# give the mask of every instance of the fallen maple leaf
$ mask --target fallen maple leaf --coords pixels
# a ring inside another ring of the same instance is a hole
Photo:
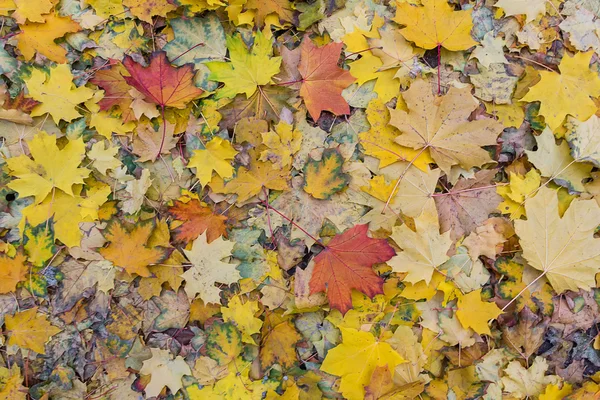
[[[594,52],[590,51],[586,53],[577,53],[572,57],[566,54],[563,57],[559,66],[560,74],[553,71],[540,71],[541,80],[533,86],[521,100],[526,102],[541,101],[540,112],[550,129],[554,131],[562,124],[566,116],[570,115],[581,121],[585,121],[599,109],[591,98],[600,96],[600,79],[597,73],[591,70],[589,66]]]
[[[305,36],[300,47],[301,54],[298,69],[302,77],[302,85],[300,89],[300,95],[304,100],[307,109],[314,121],[318,120],[322,111],[326,110],[338,115],[349,114],[350,110],[348,104],[340,93],[356,80],[350,73],[337,66],[343,43],[331,43],[321,47],[317,47],[308,36]]]
[[[177,201],[169,208],[169,212],[175,219],[183,223],[173,230],[175,240],[181,243],[187,243],[198,238],[202,234],[206,231],[207,239],[207,244],[212,242],[221,236],[226,236],[226,227],[225,222],[228,218],[223,215],[214,213],[211,208],[202,205],[200,201],[196,199],[192,199],[187,202]]]
[[[311,294],[326,292],[331,307],[337,309],[344,314],[352,308],[352,289],[358,290],[370,297],[383,293],[383,279],[376,274],[372,269],[373,264],[385,262],[395,255],[394,249],[383,239],[374,239],[367,236],[368,224],[356,226],[334,237],[314,259],[315,268],[309,284]]]
[[[0,294],[8,293],[16,290],[16,287],[19,282],[24,280],[27,274],[29,268],[25,264],[26,259],[22,252],[18,252],[13,258],[5,254],[0,254]]]
[[[378,340],[370,333],[344,327],[340,328],[342,335],[342,343],[328,351],[327,355],[321,366],[321,370],[341,377],[340,390],[345,398],[353,400],[363,399],[364,386],[368,384],[372,374],[377,366],[387,365],[390,370],[405,361],[388,343]]]
[[[488,152],[480,147],[495,145],[498,135],[503,131],[503,126],[495,120],[485,118],[472,121],[468,117],[478,106],[479,102],[472,96],[470,87],[462,89],[451,88],[445,96],[437,97],[432,94],[430,85],[423,80],[416,80],[402,96],[408,107],[408,111],[397,109],[390,109],[391,118],[389,123],[398,128],[401,133],[396,139],[397,144],[430,153],[432,158],[444,172],[448,173],[453,165],[459,165],[464,168],[480,167],[485,163],[492,161]]]
[[[432,49],[440,46],[452,51],[465,50],[477,44],[471,37],[470,32],[473,27],[472,10],[456,11],[448,4],[447,0],[421,0],[422,6],[414,6],[409,3],[400,3],[397,8],[394,21],[401,25],[406,25],[399,31],[406,39],[425,49]]]
[[[59,189],[70,196],[74,196],[73,185],[83,183],[83,179],[89,175],[89,170],[79,166],[85,154],[85,146],[82,138],[71,141],[60,150],[56,143],[56,136],[40,131],[28,144],[34,161],[24,155],[8,159],[7,163],[12,175],[18,178],[7,185],[22,196],[35,196],[36,204],[42,202],[54,188]]]
[[[170,351],[154,348],[150,348],[151,358],[144,361],[139,374],[151,376],[150,381],[144,389],[148,397],[158,396],[165,386],[169,388],[173,394],[178,392],[183,386],[181,379],[185,375],[191,375],[191,371],[184,359],[180,356],[173,358]]]
[[[7,345],[16,345],[33,351],[40,354],[45,354],[45,345],[51,337],[62,331],[57,327],[53,326],[48,320],[47,316],[37,313],[38,308],[36,307],[11,315],[6,315],[5,324],[6,329],[10,334]]]
[[[29,92],[29,96],[40,103],[33,108],[31,114],[33,116],[38,116],[49,113],[56,124],[63,120],[69,122],[82,116],[76,109],[78,105],[92,98],[94,91],[87,87],[74,87],[73,80],[73,75],[68,65],[62,64],[51,68],[48,75],[41,70],[35,69],[31,72],[31,76],[24,80]]]
[[[82,29],[78,23],[67,17],[61,17],[53,13],[47,15],[44,23],[28,22],[20,26],[21,32],[17,38],[18,41],[17,46],[27,61],[31,60],[37,52],[57,63],[64,63],[67,61],[66,57],[67,51],[53,41],[62,37],[67,33],[79,32]]]
[[[136,274],[143,277],[147,277],[151,275],[148,265],[159,263],[169,256],[169,251],[163,248],[157,247],[148,248],[146,244],[154,228],[153,224],[148,223],[144,224],[139,224],[131,229],[125,225],[118,221],[114,221],[105,228],[104,233],[104,237],[110,242],[108,246],[100,249],[99,252],[106,260],[110,261],[116,266],[122,268],[131,275]]]
[[[134,115],[131,108],[133,99],[129,92],[131,88],[123,76],[127,74],[126,70],[120,62],[114,60],[110,60],[110,67],[107,69],[103,69],[96,72],[90,82],[98,86],[104,90],[104,97],[97,103],[101,110],[106,111],[110,110],[113,106],[118,106],[121,112],[123,121],[128,122],[134,119]]]
[[[595,286],[595,276],[600,270],[600,240],[594,238],[594,233],[600,219],[600,208],[595,200],[574,200],[561,218],[558,212],[558,200],[556,191],[543,186],[536,195],[525,203],[527,220],[515,220],[515,231],[519,235],[524,257],[532,267],[542,272],[536,279],[536,281],[545,276],[558,294],[562,293],[567,290],[577,291],[581,288],[585,290]]]
[[[172,107],[182,109],[188,105],[188,102],[198,97],[203,91],[199,88],[195,86],[193,81],[194,73],[192,64],[186,64],[180,67],[174,67],[170,64],[165,51],[160,51],[152,54],[150,63],[146,68],[135,62],[130,56],[126,56],[122,63],[131,76],[124,76],[125,81],[132,86],[145,95],[148,101],[158,105],[162,108],[167,107]]]
[[[305,177],[304,190],[317,199],[328,199],[334,194],[346,187],[350,179],[349,175],[342,172],[342,168],[344,160],[338,149],[326,149],[323,153],[320,161],[310,158],[305,164],[303,172]]]

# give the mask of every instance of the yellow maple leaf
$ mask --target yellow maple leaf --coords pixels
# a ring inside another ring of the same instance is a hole
[[[406,361],[387,343],[378,340],[370,333],[344,327],[340,328],[342,335],[342,343],[328,351],[327,355],[321,366],[322,371],[341,377],[340,391],[348,400],[362,400],[364,396],[364,388],[369,382],[372,374],[376,367],[386,365],[391,371],[399,364]]]
[[[416,80],[402,95],[408,107],[408,112],[398,109],[390,110],[391,118],[389,123],[398,128],[402,134],[395,139],[398,144],[424,152],[428,151],[433,159],[444,172],[449,173],[451,166],[456,165],[469,169],[475,166],[479,167],[491,160],[488,152],[481,148],[482,146],[495,145],[497,137],[503,131],[503,126],[495,120],[487,119],[469,120],[470,113],[478,107],[479,103],[471,94],[471,87],[461,89],[451,88],[445,96],[434,96],[431,91],[431,86],[423,80]]]
[[[489,321],[496,318],[503,313],[501,309],[500,310],[494,302],[485,302],[481,300],[481,289],[478,289],[458,298],[456,315],[462,326],[466,329],[472,328],[476,333],[491,335],[491,332],[488,325]]]
[[[13,0],[17,10],[11,15],[19,24],[23,24],[27,20],[41,23],[45,22],[45,14],[48,14],[54,6],[50,0]]]
[[[85,154],[85,145],[82,138],[70,141],[60,150],[56,143],[56,136],[41,131],[26,143],[29,147],[33,160],[24,155],[7,159],[7,163],[12,175],[17,178],[9,183],[8,187],[16,191],[22,196],[35,196],[35,203],[41,203],[55,187],[70,196],[74,196],[72,188],[74,184],[83,183],[83,179],[90,174],[89,169],[78,167]]]
[[[310,194],[317,199],[328,199],[334,194],[340,191],[347,186],[350,179],[348,174],[343,173],[342,169],[344,160],[338,149],[326,149],[322,155],[321,160],[317,161],[310,156],[303,169],[305,181],[304,186],[304,191]]]
[[[131,122],[124,123],[121,118],[112,116],[111,114],[105,111],[102,111],[97,113],[93,113],[90,119],[89,126],[96,129],[99,134],[110,140],[113,133],[120,135],[125,135],[130,132],[135,128],[135,123],[131,121]]]
[[[123,164],[115,156],[119,152],[119,147],[115,146],[113,147],[110,142],[106,143],[103,140],[95,143],[87,154],[87,156],[92,162],[92,166],[103,175],[106,175],[108,169],[113,170]]]
[[[257,344],[251,336],[252,335],[259,332],[263,324],[262,320],[255,317],[256,314],[259,310],[258,302],[256,301],[246,299],[243,303],[239,295],[230,299],[227,307],[221,307],[221,311],[224,321],[234,323],[242,334],[242,341],[246,343]]]
[[[167,17],[167,13],[177,10],[177,6],[173,5],[167,0],[123,0],[123,5],[129,8],[130,13],[145,22],[152,24],[152,17],[155,16]]]
[[[600,219],[600,207],[595,200],[574,199],[561,219],[558,210],[559,205],[556,190],[544,187],[536,195],[524,204],[528,220],[515,220],[515,230],[519,237],[524,257],[532,267],[542,272],[536,279],[536,281],[545,275],[556,292],[560,294],[567,290],[571,290],[576,292],[580,289],[588,290],[596,285],[595,276],[600,270],[600,240],[594,238],[594,233]]]
[[[227,47],[229,51],[231,62],[224,62],[216,61],[204,63],[211,71],[209,79],[222,82],[226,85],[218,91],[216,98],[228,97],[232,98],[238,93],[245,93],[247,97],[252,96],[259,86],[271,83],[271,78],[280,71],[281,57],[271,57],[273,52],[271,41],[259,31],[255,35],[253,48],[249,51],[240,35],[227,38]]]
[[[61,17],[54,14],[45,15],[46,19],[44,23],[28,22],[20,26],[21,32],[17,37],[18,42],[17,47],[21,52],[25,59],[29,61],[34,57],[36,51],[51,60],[57,63],[64,63],[68,60],[66,58],[67,51],[53,41],[62,37],[67,33],[71,33],[78,32],[81,28],[78,23],[67,17]]]
[[[287,179],[289,175],[289,170],[279,170],[273,169],[269,162],[256,161],[252,162],[249,169],[241,168],[238,171],[237,176],[227,183],[224,189],[225,193],[230,194],[234,193],[238,195],[237,202],[243,202],[248,200],[262,191],[263,187],[268,189],[277,190],[284,190],[288,188]]]
[[[545,71],[539,71],[541,78],[521,100],[527,102],[540,101],[541,105],[539,113],[544,117],[546,123],[552,131],[556,130],[563,122],[567,114],[571,115],[581,121],[585,121],[599,109],[591,98],[600,96],[600,78],[595,71],[590,70],[589,65],[594,52],[590,51],[586,53],[577,53],[572,57],[565,54],[559,66],[560,73]]]
[[[86,197],[80,196],[81,186],[77,184],[74,191],[74,196],[68,195],[62,191],[58,190],[53,195],[49,196],[40,204],[33,204],[24,208],[22,212],[23,216],[19,225],[19,229],[24,229],[26,221],[35,226],[40,224],[52,217],[56,238],[68,247],[79,246],[83,235],[78,225],[83,222],[91,222],[98,219],[98,210],[101,205],[105,203],[111,192],[110,186],[104,185],[88,190]]]
[[[566,187],[570,190],[580,192],[584,192],[583,180],[589,177],[593,166],[587,163],[580,163],[574,162],[569,146],[566,141],[562,141],[558,146],[556,143],[555,136],[547,126],[540,135],[535,137],[537,144],[537,149],[534,151],[525,150],[529,160],[540,170],[542,176],[552,179],[558,184]]]
[[[366,154],[370,155],[380,160],[379,168],[382,168],[399,161],[409,161],[414,159],[419,152],[411,148],[402,146],[395,142],[395,138],[399,135],[399,131],[389,124],[390,118],[390,112],[382,101],[378,99],[374,99],[369,102],[366,111],[367,116],[370,126],[370,130],[359,133],[360,142],[364,149]],[[424,152],[414,160],[413,165],[422,170],[428,170],[428,164],[434,162],[431,158],[428,152]]]
[[[19,367],[14,363],[10,369],[2,367],[0,367],[0,400],[26,400],[27,398],[28,389],[23,386],[23,379]]]
[[[38,308],[36,307],[11,315],[7,315],[5,321],[6,331],[10,332],[10,336],[7,343],[9,345],[16,345],[22,348],[31,350],[41,354],[45,354],[45,345],[49,340],[53,336],[62,331],[50,323],[45,315],[41,315],[37,313]]]
[[[229,178],[234,174],[234,169],[231,163],[237,152],[232,146],[230,142],[219,137],[215,136],[212,140],[205,145],[205,149],[194,150],[193,154],[188,163],[187,168],[196,168],[196,175],[203,187],[211,181],[214,170],[222,178]]]
[[[20,250],[13,258],[5,254],[0,254],[0,293],[2,294],[12,292],[16,290],[16,287],[19,282],[24,280],[27,274],[28,268],[25,263],[26,258]]]
[[[120,222],[113,222],[106,227],[104,231],[104,237],[111,243],[106,247],[102,248],[98,251],[105,259],[111,262],[116,266],[122,268],[131,275],[136,274],[143,277],[152,276],[147,266],[162,262],[169,254],[166,249],[159,247],[148,247],[146,244],[154,228],[153,224],[149,223],[135,225],[134,229],[129,229]]]
[[[281,121],[271,130],[261,134],[263,140],[263,144],[269,148],[268,150],[262,150],[260,160],[273,162],[273,169],[281,169],[292,164],[292,156],[300,150],[302,142],[302,131],[293,128],[293,126]]]
[[[403,279],[413,284],[423,280],[428,284],[437,268],[449,259],[446,254],[452,244],[452,240],[450,237],[450,231],[440,234],[440,229],[436,210],[431,207],[424,211],[422,215],[414,219],[415,223],[416,231],[411,230],[406,224],[394,228],[391,238],[404,250],[387,262],[392,267],[394,272],[406,272],[409,274]]]
[[[541,185],[541,177],[537,170],[533,169],[523,176],[511,172],[509,178],[509,184],[504,186],[497,186],[496,189],[497,193],[502,196],[504,200],[497,208],[504,214],[510,214],[510,219],[518,219],[525,214],[524,202],[530,195],[534,194],[536,189]]]
[[[62,120],[69,122],[82,116],[76,109],[79,104],[91,99],[94,93],[92,89],[85,87],[79,87],[73,88],[73,76],[69,67],[67,64],[60,64],[50,69],[49,75],[38,69],[33,69],[30,77],[23,79],[29,91],[29,96],[41,103],[35,106],[31,113],[31,117],[40,116],[46,113],[50,114],[57,125]]]
[[[477,44],[471,37],[470,32],[473,27],[472,16],[472,10],[456,11],[448,4],[447,0],[421,0],[422,6],[413,6],[405,2],[398,4],[396,14],[393,20],[401,25],[406,25],[399,31],[406,39],[413,42],[418,46],[425,49],[432,49],[440,46],[452,51],[466,50]]]

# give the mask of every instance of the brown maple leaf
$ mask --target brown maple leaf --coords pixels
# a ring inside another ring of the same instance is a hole
[[[496,173],[496,170],[483,170],[476,173],[472,179],[465,179],[459,180],[455,186],[450,190],[442,195],[438,194],[434,199],[437,207],[442,233],[451,230],[451,238],[455,240],[470,233],[488,219],[490,213],[496,209],[502,199],[497,193],[494,185],[490,185],[490,182]]]
[[[135,119],[131,104],[133,99],[129,92],[131,88],[123,76],[128,73],[118,60],[110,60],[110,67],[96,72],[90,82],[98,86],[104,90],[104,97],[98,103],[101,111],[108,111],[114,106],[118,106],[122,113],[122,120],[126,123]]]
[[[351,297],[352,289],[358,290],[370,297],[383,293],[383,279],[372,270],[373,264],[385,262],[396,254],[394,249],[389,245],[385,239],[374,239],[367,236],[368,224],[355,226],[341,234],[335,236],[315,258],[315,268],[309,284],[311,295],[320,292],[326,292],[331,307],[337,309],[344,314],[353,307]]]
[[[186,203],[179,201],[175,201],[172,207],[169,208],[169,212],[176,220],[184,222],[173,230],[174,240],[179,243],[187,243],[197,238],[206,231],[207,233],[207,242],[210,243],[221,236],[226,236],[226,227],[225,223],[227,217],[213,213],[211,209],[202,205],[200,201],[195,198]]]
[[[348,104],[340,93],[356,80],[349,72],[344,70],[337,65],[343,45],[342,43],[331,43],[318,48],[306,35],[300,47],[300,63],[298,69],[302,77],[302,85],[300,89],[300,95],[304,100],[306,107],[315,122],[323,110],[329,111],[337,115],[349,114],[350,110]]]

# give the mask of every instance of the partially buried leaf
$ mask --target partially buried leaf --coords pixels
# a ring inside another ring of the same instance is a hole
[[[238,195],[237,202],[244,202],[257,195],[265,188],[275,190],[284,190],[288,188],[287,179],[290,173],[286,170],[281,170],[273,169],[269,162],[253,161],[248,169],[242,168],[238,169],[237,175],[225,185],[225,193]]]
[[[136,130],[137,135],[133,141],[133,153],[140,156],[138,160],[141,162],[148,161],[154,161],[163,154],[168,154],[175,146],[177,144],[178,138],[173,136],[175,126],[165,121],[166,126],[159,126],[157,131],[151,124],[139,124]]]
[[[302,77],[302,85],[300,89],[300,95],[304,100],[307,109],[314,121],[318,119],[322,111],[329,111],[337,115],[347,114],[351,111],[346,101],[341,95],[342,91],[356,80],[350,73],[338,67],[338,62],[343,43],[331,43],[318,48],[307,35],[303,40],[300,48],[301,54],[298,69]]]
[[[242,341],[245,343],[256,344],[251,335],[258,333],[263,324],[262,320],[255,317],[255,315],[259,310],[258,302],[256,301],[247,299],[243,300],[238,296],[234,296],[229,302],[227,307],[221,307],[221,312],[225,322],[232,322],[239,330],[242,334]]]
[[[321,370],[341,377],[340,392],[348,399],[353,400],[364,399],[364,388],[369,382],[372,374],[376,367],[386,365],[391,371],[399,364],[405,361],[388,343],[379,341],[370,333],[348,328],[341,328],[342,336],[342,343],[329,351],[321,366]]]
[[[320,161],[310,158],[306,163],[303,170],[305,179],[304,190],[317,199],[328,199],[334,194],[346,187],[350,179],[349,175],[342,172],[344,160],[338,149],[326,149],[323,153]]]
[[[107,226],[104,231],[104,236],[110,245],[99,250],[100,254],[107,260],[111,262],[116,266],[122,268],[130,275],[136,274],[143,277],[151,276],[148,265],[159,263],[168,257],[169,253],[167,249],[160,247],[155,247],[149,248],[146,244],[154,228],[153,224],[149,223],[141,224],[131,228],[119,221],[114,221]]]
[[[541,78],[521,100],[529,102],[540,101],[541,105],[540,112],[550,129],[554,130],[560,126],[568,114],[582,121],[586,120],[594,114],[598,108],[590,98],[600,96],[600,79],[597,73],[589,69],[589,65],[594,52],[590,51],[586,53],[577,53],[572,57],[567,54],[564,55],[559,66],[561,73],[543,70],[539,71]]]
[[[170,21],[175,37],[172,41],[168,42],[163,48],[171,62],[176,65],[181,66],[188,63],[193,63],[196,69],[200,68],[203,62],[224,59],[226,52],[225,43],[225,33],[217,15],[211,13],[202,18],[177,18]]]
[[[569,146],[564,140],[557,146],[553,132],[547,127],[540,135],[535,137],[537,144],[537,151],[525,151],[529,159],[540,171],[542,176],[551,178],[557,183],[568,188],[570,190],[579,192],[584,191],[582,180],[589,177],[592,168],[592,164],[578,163],[574,162],[573,158],[570,153]]]
[[[422,6],[414,6],[410,3],[406,2],[398,5],[394,21],[401,25],[406,25],[399,31],[406,39],[425,49],[431,49],[441,46],[452,51],[465,50],[477,44],[470,35],[473,25],[472,10],[456,11],[448,4],[447,0],[421,0]]]
[[[22,252],[18,252],[13,258],[5,254],[0,254],[0,294],[9,293],[15,291],[18,283],[24,280],[29,269],[25,263],[25,257]]]
[[[411,230],[406,224],[399,227],[394,227],[391,238],[404,250],[387,262],[392,267],[394,272],[406,272],[405,282],[416,283],[422,280],[429,284],[434,272],[445,262],[450,258],[446,254],[452,245],[452,241],[450,237],[450,232],[439,234],[439,224],[435,210],[427,210],[419,217],[415,219],[415,223],[416,231]]]
[[[175,241],[186,243],[192,241],[205,232],[207,236],[207,242],[210,243],[221,236],[226,236],[226,227],[225,222],[228,218],[223,215],[214,213],[212,209],[202,204],[198,199],[190,199],[187,203],[180,201],[175,201],[172,207],[168,208],[170,212],[176,220],[181,221],[181,225],[173,230]]]
[[[50,323],[45,315],[37,314],[38,308],[36,307],[11,315],[7,315],[5,319],[5,325],[6,329],[10,334],[7,345],[16,345],[33,351],[40,354],[45,354],[45,345],[50,339],[53,336],[62,331]]]
[[[174,358],[169,351],[155,348],[150,348],[152,357],[144,362],[139,374],[151,376],[150,381],[144,389],[148,397],[158,396],[165,386],[169,388],[173,394],[177,393],[183,386],[181,378],[185,375],[191,375],[191,369],[180,355]]]
[[[57,63],[65,63],[67,51],[53,41],[62,37],[67,33],[77,32],[82,29],[78,23],[67,17],[61,17],[53,13],[46,16],[46,20],[44,23],[28,22],[20,26],[21,32],[17,38],[18,42],[17,47],[25,58],[27,60],[31,60],[37,52]]]
[[[269,314],[272,318],[266,317],[266,322],[262,330],[263,340],[260,352],[260,360],[263,371],[269,368],[274,364],[279,364],[285,369],[293,367],[298,358],[296,352],[295,345],[302,338],[295,328],[293,323],[280,317],[275,314]]]
[[[387,261],[396,253],[384,239],[374,239],[367,236],[368,225],[358,225],[340,234],[335,236],[315,258],[315,267],[310,282],[310,293],[326,292],[331,307],[337,309],[344,314],[352,308],[351,289],[356,289],[371,297],[383,293],[383,279],[376,274],[372,269],[373,264]]]
[[[33,69],[30,76],[24,80],[29,92],[29,96],[40,103],[32,109],[30,116],[39,116],[49,113],[56,124],[63,120],[69,122],[82,116],[76,109],[78,105],[92,98],[94,91],[86,86],[74,87],[73,78],[74,78],[69,66],[65,64],[61,64],[51,68],[48,74],[39,69]]]
[[[74,196],[72,188],[74,184],[83,183],[83,179],[89,175],[89,170],[79,166],[85,154],[85,146],[82,139],[70,141],[60,150],[56,143],[56,136],[40,131],[28,144],[33,160],[24,155],[7,159],[7,163],[12,175],[18,178],[7,185],[22,196],[35,196],[36,203],[41,203],[54,188],[59,189],[70,196]]]
[[[555,375],[545,375],[548,368],[548,362],[543,358],[538,356],[534,360],[531,366],[526,369],[521,365],[519,361],[511,361],[504,371],[506,375],[502,379],[505,391],[518,398],[523,398],[528,397],[532,398],[540,395],[548,384],[557,384],[561,378]]]
[[[236,269],[236,265],[221,260],[231,257],[231,251],[233,248],[233,242],[225,241],[220,237],[208,244],[207,241],[207,232],[204,232],[194,241],[191,250],[184,250],[185,255],[190,261],[192,265],[186,272],[181,275],[186,281],[185,291],[190,298],[195,298],[197,294],[205,303],[219,303],[220,299],[219,295],[220,289],[214,285],[218,283],[229,285],[236,282],[241,278],[239,273]]]
[[[241,353],[242,349],[241,337],[240,333],[232,323],[216,323],[207,328],[207,337],[206,341],[207,347],[207,355],[216,361],[221,366],[229,364],[232,361]]]
[[[434,198],[438,211],[442,231],[451,230],[451,239],[455,240],[471,232],[488,219],[490,213],[496,210],[501,198],[496,192],[494,185],[489,185],[497,171],[494,170],[483,170],[476,173],[473,178],[459,180],[454,187],[447,192],[439,195]]]
[[[466,329],[471,328],[477,333],[491,335],[491,332],[488,325],[489,321],[498,317],[503,312],[492,302],[485,302],[481,300],[481,289],[480,289],[459,297],[456,314],[457,317],[461,323]]]
[[[193,154],[188,164],[188,168],[196,168],[196,175],[203,187],[211,181],[213,171],[217,172],[224,179],[230,178],[234,174],[234,169],[231,162],[237,153],[229,141],[225,140],[220,137],[216,136],[211,141],[206,144],[204,149],[194,150]]]

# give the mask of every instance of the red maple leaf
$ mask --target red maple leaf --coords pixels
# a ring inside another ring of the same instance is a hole
[[[194,72],[192,64],[186,64],[180,67],[173,67],[170,63],[167,58],[166,52],[160,51],[152,54],[151,60],[149,65],[145,67],[137,63],[129,56],[125,57],[123,64],[131,76],[123,76],[127,83],[132,86],[145,95],[147,100],[158,105],[163,109],[166,107],[172,107],[183,109],[186,107],[188,102],[198,97],[203,91],[193,84]]]
[[[226,234],[226,229],[225,222],[228,218],[222,215],[214,214],[210,208],[202,206],[199,200],[193,199],[186,203],[179,201],[175,201],[174,205],[169,208],[169,213],[178,221],[184,222],[173,231],[175,241],[181,243],[187,243],[199,237],[202,233],[207,232],[207,242],[209,243],[221,236]]]
[[[344,314],[353,307],[351,297],[352,289],[358,290],[370,297],[383,293],[383,279],[376,274],[372,269],[373,264],[385,262],[396,254],[394,249],[389,245],[385,239],[374,239],[367,236],[368,224],[356,226],[333,238],[321,253],[315,257],[315,267],[309,284],[311,294],[319,292],[327,292],[330,307],[337,309]]]
[[[350,110],[348,104],[340,93],[356,80],[350,73],[337,65],[343,44],[339,43],[331,43],[318,48],[306,35],[300,47],[300,62],[298,69],[302,77],[302,85],[300,89],[300,93],[312,118],[316,121],[323,110],[329,111],[337,115],[349,114]]]
[[[130,86],[125,80],[122,73],[127,73],[119,61],[110,60],[110,67],[96,72],[90,82],[98,86],[104,90],[104,97],[98,103],[100,110],[105,111],[109,110],[114,106],[118,106],[122,112],[122,117],[125,123],[135,119],[131,106],[133,99],[129,92]]]

